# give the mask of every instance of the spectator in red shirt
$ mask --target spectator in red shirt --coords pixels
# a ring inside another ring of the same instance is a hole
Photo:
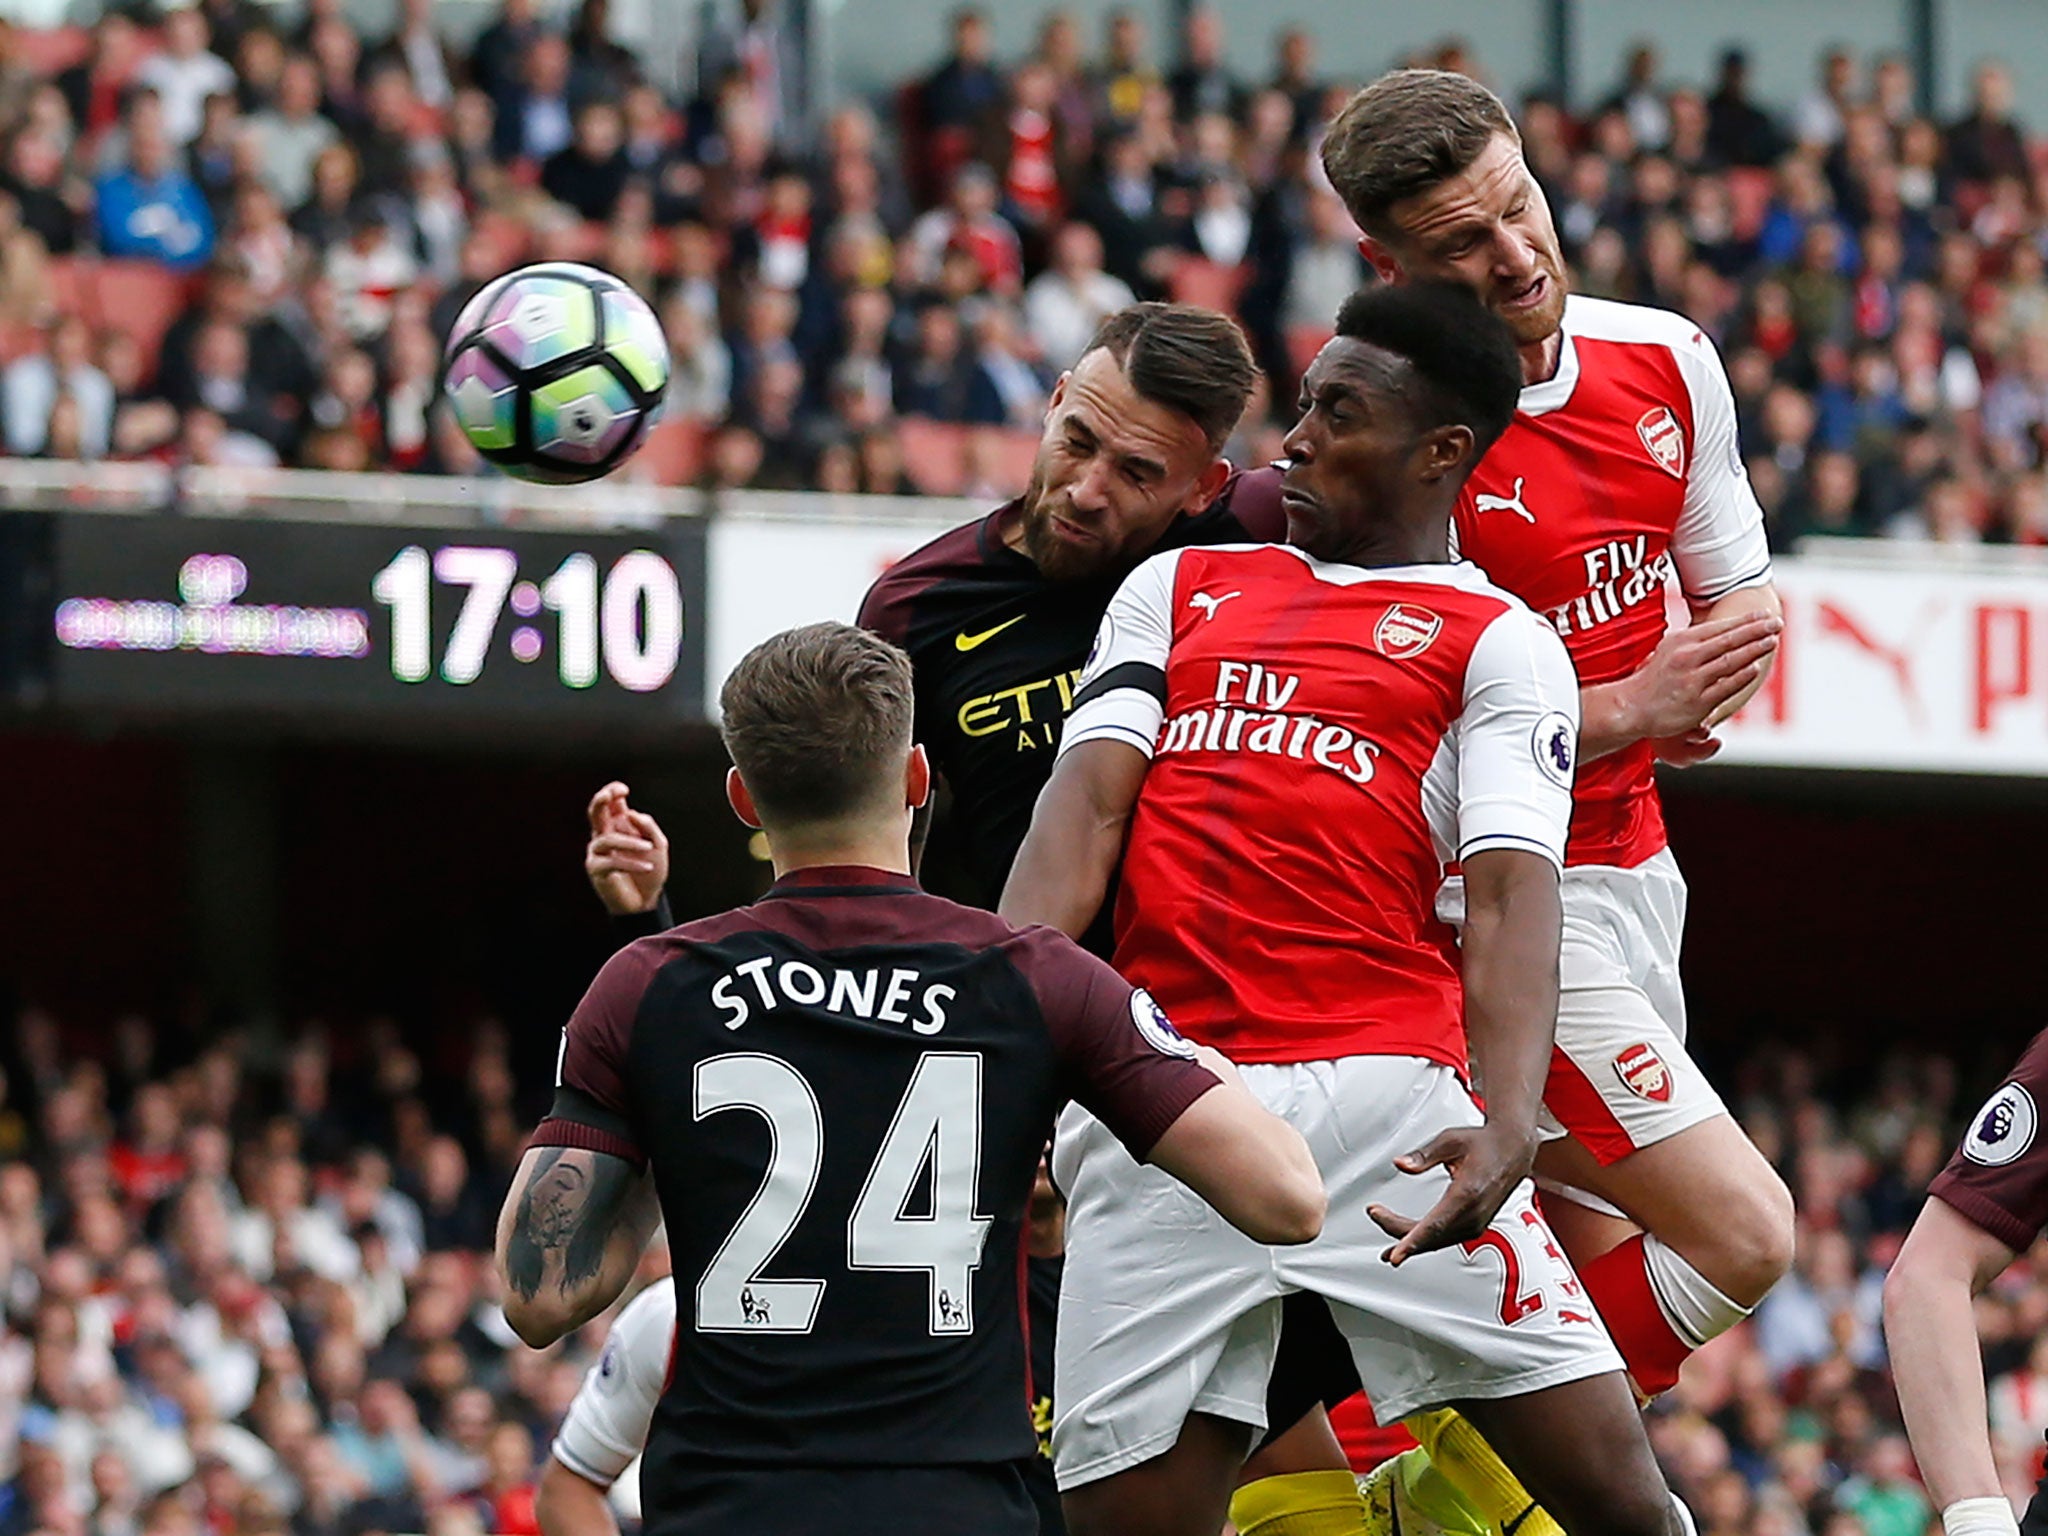
[[[535,1509],[536,1486],[533,1474],[535,1461],[533,1437],[524,1425],[508,1420],[501,1422],[492,1430],[486,1454],[489,1471],[478,1495],[490,1511],[485,1524],[493,1536],[541,1536]]]
[[[167,1085],[152,1082],[139,1088],[130,1107],[128,1136],[114,1145],[109,1160],[115,1181],[132,1208],[137,1214],[172,1194],[187,1175],[187,1162],[180,1147],[181,1123],[175,1096]]]

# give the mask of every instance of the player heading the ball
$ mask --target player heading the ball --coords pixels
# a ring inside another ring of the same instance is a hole
[[[721,693],[729,798],[740,818],[765,830],[778,880],[760,902],[632,943],[605,965],[565,1029],[554,1105],[521,1162],[499,1224],[498,1252],[508,1320],[536,1348],[583,1324],[621,1294],[660,1210],[674,1257],[679,1344],[647,1447],[641,1494],[650,1536],[810,1532],[829,1508],[834,1529],[911,1536],[1037,1531],[1022,1469],[1037,1450],[1027,1400],[1019,1244],[1035,1170],[1056,1112],[1072,1097],[1133,1157],[1183,1182],[1250,1242],[1298,1245],[1320,1231],[1325,1197],[1302,1137],[1254,1101],[1224,1058],[1181,1039],[1152,1000],[1065,938],[926,895],[910,875],[908,828],[931,783],[924,752],[912,744],[911,663],[893,644],[849,626],[821,623],[777,635],[743,658]]]

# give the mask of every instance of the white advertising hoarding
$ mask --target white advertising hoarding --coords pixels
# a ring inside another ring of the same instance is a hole
[[[753,645],[789,627],[830,619],[853,622],[866,590],[886,568],[948,529],[990,510],[967,502],[864,498],[863,502],[890,510],[849,516],[795,510],[799,504],[819,507],[821,498],[791,497],[785,510],[776,498],[760,498],[762,507],[715,517],[707,527],[707,712],[716,719],[718,691],[730,671]]]
[[[1787,622],[1776,669],[1763,691],[1724,731],[1726,745],[1717,762],[1762,765],[2048,776],[2048,570],[1869,569],[1791,558],[1776,563]]]

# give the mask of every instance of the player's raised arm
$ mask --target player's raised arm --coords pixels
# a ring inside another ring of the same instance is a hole
[[[1121,586],[1105,615],[1063,733],[1059,759],[1036,804],[1030,830],[1011,869],[999,909],[1004,918],[1019,924],[1044,923],[1078,938],[1099,913],[1117,865],[1164,715],[1178,552],[1147,559]]]
[[[645,931],[658,931],[669,926],[664,889],[669,871],[669,844],[655,817],[629,807],[627,785],[614,780],[595,793],[586,810],[591,835],[586,845],[585,873],[600,901],[615,919],[649,918]]]

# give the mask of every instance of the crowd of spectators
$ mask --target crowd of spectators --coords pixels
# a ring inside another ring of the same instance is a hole
[[[436,399],[438,344],[465,297],[521,257],[581,257],[611,267],[656,302],[674,354],[670,443],[642,472],[727,486],[1008,494],[1050,386],[1101,316],[1135,297],[1182,296],[1235,310],[1270,375],[1233,447],[1242,459],[1271,453],[1297,378],[1343,296],[1370,275],[1317,162],[1320,128],[1356,82],[1325,78],[1311,32],[1282,29],[1262,71],[1259,40],[1227,39],[1216,13],[1197,5],[1178,38],[1154,39],[1133,11],[1112,13],[1097,47],[1055,9],[1025,57],[997,60],[984,14],[957,11],[939,61],[887,99],[807,116],[798,53],[771,0],[744,0],[700,40],[694,88],[672,99],[610,34],[605,0],[583,0],[565,31],[543,24],[530,0],[510,0],[464,53],[436,34],[432,0],[406,0],[394,35],[366,45],[330,0],[282,32],[248,0],[207,0],[146,27],[111,9],[68,68],[30,69],[23,38],[0,26],[0,339],[15,356],[0,375],[0,426],[9,453],[473,473],[482,467]],[[1808,534],[2047,542],[2048,166],[2013,113],[2010,74],[1994,60],[1976,69],[1970,110],[1952,123],[1925,117],[1907,60],[1829,51],[1800,101],[1759,104],[1733,50],[1706,89],[1669,79],[1647,45],[1592,108],[1528,94],[1514,104],[1580,290],[1683,309],[1723,346],[1753,477],[1780,547]],[[191,301],[159,339],[121,303],[81,316],[64,265],[91,250],[186,275]],[[1454,40],[1413,61],[1486,74],[1485,59]]]
[[[278,1045],[232,1034],[192,1046],[130,1017],[91,1041],[68,1037],[45,1012],[19,1014],[0,1087],[0,1536],[359,1536],[366,1531],[533,1536],[538,1461],[603,1336],[604,1318],[547,1352],[518,1346],[494,1302],[491,1227],[534,1108],[510,1068],[504,1036],[491,1025],[416,1050],[388,1020],[343,1032],[310,1027]],[[1752,1053],[1730,1083],[1730,1102],[1795,1190],[1801,1214],[1797,1266],[1751,1320],[1701,1353],[1652,1413],[1653,1440],[1705,1536],[1923,1536],[1931,1516],[1902,1435],[1879,1322],[1881,1277],[1959,1131],[1957,1072],[1942,1056],[1897,1055],[1854,1091],[1795,1050]],[[2023,1498],[2038,1472],[2048,1416],[2048,1244],[2001,1279],[1979,1307],[1996,1444],[2009,1491]]]

